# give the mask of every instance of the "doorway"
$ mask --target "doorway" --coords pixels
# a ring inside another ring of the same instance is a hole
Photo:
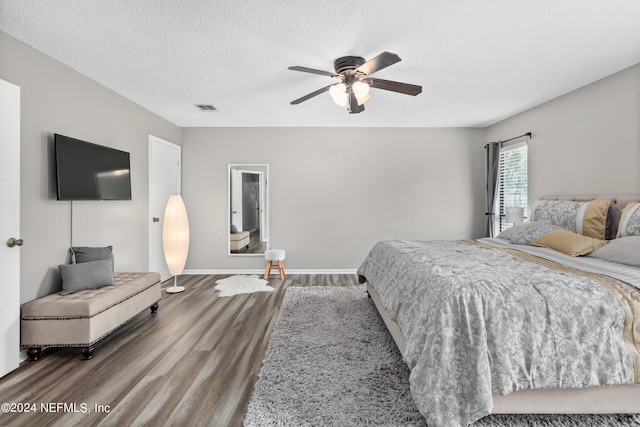
[[[170,195],[181,194],[181,147],[177,145],[149,134],[149,266],[149,271],[155,271],[160,273],[162,282],[172,277],[165,262],[162,240],[162,222],[166,205]]]

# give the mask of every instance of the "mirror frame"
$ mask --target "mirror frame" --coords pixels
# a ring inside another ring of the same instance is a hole
[[[227,178],[228,182],[227,189],[227,236],[230,232],[230,228],[232,223],[232,183],[232,170],[237,169],[260,172],[264,172],[264,202],[262,208],[264,215],[264,222],[262,223],[265,246],[265,250],[270,248],[270,223],[269,200],[270,202],[269,164],[264,163],[260,164],[256,163],[234,163],[228,165]],[[265,252],[232,252],[229,238],[227,238],[227,256],[256,256],[263,257]]]

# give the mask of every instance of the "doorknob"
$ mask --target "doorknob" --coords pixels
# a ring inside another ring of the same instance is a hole
[[[153,217],[152,220],[154,222],[159,222],[159,218],[157,217]]]
[[[22,246],[24,242],[22,239],[9,238],[6,243],[8,247],[12,248],[16,246]]]

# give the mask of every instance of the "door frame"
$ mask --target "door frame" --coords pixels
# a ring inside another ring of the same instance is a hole
[[[265,200],[264,191],[265,187],[264,182],[264,172],[260,171],[237,169],[231,169],[231,196],[232,203],[230,215],[231,215],[231,224],[235,224],[239,231],[244,231],[244,189],[243,187],[244,175],[256,175],[258,179],[258,201],[260,211],[258,217],[260,233],[260,240],[264,241],[266,236],[265,215],[265,210],[264,206]],[[234,213],[236,216],[234,219]]]

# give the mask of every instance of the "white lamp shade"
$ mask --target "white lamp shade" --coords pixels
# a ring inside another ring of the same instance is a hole
[[[340,83],[333,85],[328,89],[331,97],[335,103],[343,107],[346,107],[349,101],[349,94],[347,91],[347,86],[343,83]],[[353,92],[359,105],[361,105],[370,98],[369,92],[370,88],[369,84],[358,80],[351,84],[351,89]]]
[[[515,224],[524,222],[524,208],[518,207],[506,207],[505,212],[505,222]]]
[[[365,97],[361,98],[356,98],[359,106],[363,104],[367,101],[369,100],[370,96],[368,93]]]
[[[163,246],[166,263],[171,274],[175,276],[182,273],[186,262],[189,245],[189,229],[187,213],[184,203],[180,195],[171,195],[168,200],[164,214],[163,225]]]
[[[329,88],[329,92],[332,99],[335,103],[343,107],[346,107],[348,99],[348,95],[346,91],[346,85],[342,83],[339,83],[334,85]]]
[[[369,95],[370,87],[368,84],[361,81],[355,81],[352,85],[352,89],[360,105],[365,102],[369,99]]]

